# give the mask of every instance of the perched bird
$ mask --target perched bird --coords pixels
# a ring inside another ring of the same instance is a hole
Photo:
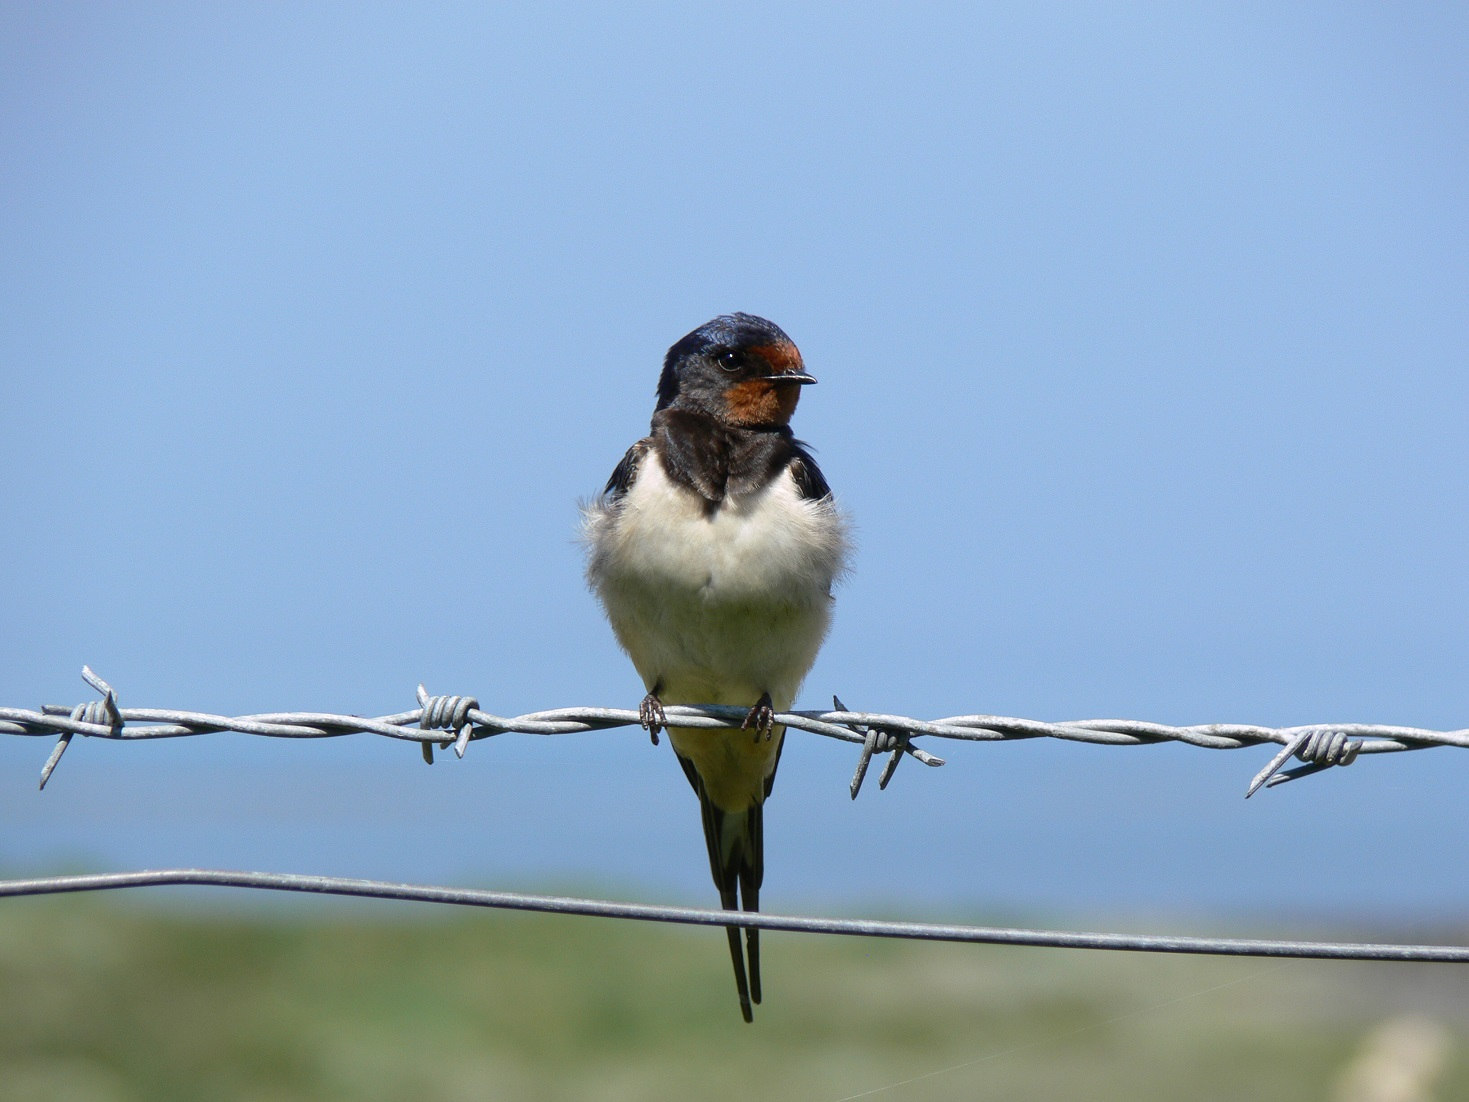
[[[724,909],[757,911],[763,874],[762,804],[771,791],[785,733],[773,715],[790,707],[830,625],[833,584],[844,571],[849,545],[847,525],[816,462],[788,426],[803,386],[815,383],[794,344],[778,326],[762,318],[738,312],[710,320],[672,345],[664,361],[650,434],[629,448],[598,499],[583,507],[583,536],[589,553],[588,579],[647,689],[639,715],[655,741],[665,723],[664,704],[724,704],[750,707],[740,731],[668,727],[673,748],[700,801],[711,869]],[[748,1023],[761,996],[757,929],[747,929],[743,949],[738,925],[726,928],[743,1017]]]

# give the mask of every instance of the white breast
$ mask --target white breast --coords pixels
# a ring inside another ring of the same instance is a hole
[[[590,551],[588,578],[603,603],[616,634],[650,689],[661,682],[664,702],[752,703],[767,691],[778,709],[789,707],[802,678],[810,668],[830,620],[830,588],[843,571],[849,543],[845,521],[831,501],[805,500],[788,471],[756,493],[726,500],[711,514],[697,494],[671,481],[655,456],[646,458],[630,491],[614,504],[599,501],[584,508],[584,536]]]

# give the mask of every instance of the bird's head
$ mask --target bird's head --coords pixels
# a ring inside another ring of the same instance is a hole
[[[744,427],[775,427],[787,425],[797,405],[801,386],[817,382],[805,371],[801,355],[792,340],[774,323],[753,315],[736,313],[717,317],[689,333],[669,348],[659,383],[657,409],[674,408],[705,413],[720,420]]]

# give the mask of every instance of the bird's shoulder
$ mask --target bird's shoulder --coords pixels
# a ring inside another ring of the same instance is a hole
[[[791,440],[792,455],[788,463],[789,470],[802,497],[809,500],[823,500],[833,497],[833,492],[813,457],[802,442]]]
[[[603,496],[610,501],[614,502],[626,495],[635,481],[640,470],[648,455],[654,450],[654,438],[650,436],[639,440],[629,448],[613,471],[603,490]]]

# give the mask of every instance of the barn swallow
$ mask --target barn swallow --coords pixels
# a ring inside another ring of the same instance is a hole
[[[785,733],[773,716],[791,706],[829,628],[833,585],[844,572],[849,549],[848,525],[813,457],[788,426],[803,388],[814,383],[796,346],[780,328],[761,317],[738,313],[714,318],[674,343],[664,360],[650,433],[626,451],[599,498],[583,507],[583,536],[588,552],[587,578],[647,690],[638,712],[655,740],[663,727],[699,800],[711,870],[724,909],[757,912],[763,873],[763,803],[771,791]],[[761,996],[758,930],[729,925],[727,932],[742,1015],[748,1023]],[[739,731],[667,727],[664,704],[740,705],[750,708]]]

